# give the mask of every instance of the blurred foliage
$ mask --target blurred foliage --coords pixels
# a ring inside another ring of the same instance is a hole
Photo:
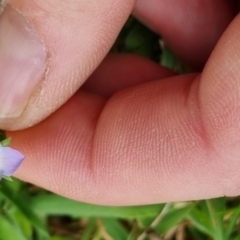
[[[239,198],[222,198],[209,200],[186,202],[127,207],[110,207],[93,205],[74,201],[48,192],[35,186],[30,185],[16,179],[12,182],[2,180],[0,190],[0,240],[69,240],[86,239],[127,240],[175,239],[179,240],[190,239],[204,240],[205,239],[214,239],[218,240],[239,239],[240,233],[240,211]]]
[[[1,130],[0,131],[0,142],[1,142],[6,139],[7,139],[7,137],[5,131]]]
[[[111,50],[111,52],[116,53],[130,53],[140,55],[158,62],[160,61],[160,53],[161,51],[159,43],[159,36],[155,33],[150,30],[139,22],[134,18],[132,17],[131,16],[120,33],[114,45]]]
[[[240,209],[239,198],[222,198],[209,200],[141,206],[127,207],[110,207],[94,205],[73,201],[51,193],[32,185],[15,180],[11,182],[4,180],[0,183],[0,240],[96,240],[169,240],[173,239],[180,240],[190,239],[199,240],[211,239],[218,240],[234,240],[240,239]],[[124,27],[111,51],[117,53],[125,52],[137,54],[144,56],[164,65],[180,73],[187,71],[161,39],[155,34],[131,17]],[[0,131],[0,139],[4,139],[3,133]]]

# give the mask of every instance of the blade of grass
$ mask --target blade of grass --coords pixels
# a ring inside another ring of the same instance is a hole
[[[187,218],[191,223],[193,227],[194,227],[205,234],[211,236],[213,236],[213,230],[209,219],[204,210],[203,212],[202,209],[198,209],[199,203],[195,205],[195,206],[191,211],[187,217]],[[200,204],[202,204],[201,201]]]
[[[131,219],[150,216],[155,216],[158,211],[162,208],[161,205],[136,206],[132,207],[110,207],[95,205],[74,201],[57,195],[51,194],[42,194],[31,198],[29,205],[38,212],[45,215],[49,214],[56,215],[70,215],[73,217],[97,217],[99,216],[108,218],[120,218]]]
[[[155,231],[160,234],[163,234],[170,230],[172,228],[179,224],[179,223],[185,219],[194,206],[193,204],[189,204],[188,206],[180,208],[174,208],[168,211],[163,217],[160,223],[155,227]]]
[[[222,240],[224,239],[223,228],[224,230],[223,223],[223,215],[225,203],[225,200],[223,199],[213,199],[211,200],[206,200],[206,204],[208,208],[208,213],[211,220],[212,227],[214,236],[212,237],[216,240]]]
[[[177,60],[175,56],[172,52],[164,42],[161,42],[162,48],[162,52],[160,64],[163,66],[172,70],[176,70],[176,68]]]
[[[96,220],[94,219],[90,219],[88,223],[86,228],[85,228],[83,233],[81,237],[81,240],[87,240],[92,239],[92,234],[94,230],[95,228],[96,230]]]
[[[31,222],[17,209],[15,208],[13,209],[11,209],[15,211],[11,211],[10,209],[9,214],[11,218],[14,222],[18,223],[20,229],[21,229],[25,236],[26,236],[30,239],[32,236],[33,231]]]
[[[155,33],[150,30],[145,26],[134,19],[133,23],[133,27],[129,30],[128,34],[126,35],[124,43],[125,43],[125,52],[128,52],[140,55],[145,57],[152,58],[153,58],[156,53],[156,47],[159,47],[158,40],[159,42],[159,36]]]
[[[128,236],[128,234],[127,230],[123,227],[119,221],[115,219],[103,218],[101,220],[106,230],[111,237],[115,240],[126,240]]]
[[[232,214],[231,214],[229,222],[225,231],[224,238],[225,239],[230,239],[231,234],[233,231],[237,221],[240,215],[240,206],[231,210],[232,212]]]
[[[139,228],[137,222],[138,221],[134,221],[132,224],[132,229],[131,229],[127,238],[127,240],[133,240],[137,239],[137,237],[139,234]]]
[[[156,227],[170,208],[172,204],[173,203],[169,203],[165,204],[165,205],[161,211],[153,221],[147,229],[145,229],[143,233],[140,233],[142,234],[138,236],[137,240],[143,240],[147,237],[147,233],[148,231],[153,229],[156,228]]]
[[[12,240],[17,238],[19,240],[29,240],[24,235],[19,229],[18,227],[17,227],[12,223],[5,217],[1,215],[0,216],[0,240]]]
[[[74,240],[72,238],[62,237],[57,236],[53,236],[52,238],[51,236],[51,240]]]
[[[8,181],[3,181],[1,184],[1,194],[2,194],[20,211],[24,214],[24,215],[31,223],[35,228],[39,230],[43,237],[47,237],[49,236],[45,225],[41,219],[38,216],[32,209],[29,205],[28,202],[28,196],[24,195],[25,194],[20,195],[19,191],[16,196],[13,191],[12,193],[9,183],[6,182]]]

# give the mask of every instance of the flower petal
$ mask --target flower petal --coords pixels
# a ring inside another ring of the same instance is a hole
[[[1,178],[1,175],[10,176],[14,173],[21,164],[24,159],[24,157],[20,152],[9,147],[1,147],[1,157],[2,159],[0,160],[1,164],[0,175]]]

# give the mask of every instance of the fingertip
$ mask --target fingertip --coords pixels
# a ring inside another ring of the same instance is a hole
[[[134,1],[123,0],[119,1],[111,0],[105,0],[102,2],[90,1],[69,1],[66,3],[61,3],[57,0],[51,1],[32,1],[24,0],[18,1],[14,0],[9,2],[20,16],[24,18],[26,23],[34,30],[42,43],[45,51],[40,57],[30,55],[38,48],[33,47],[34,51],[26,50],[32,45],[27,43],[36,43],[35,39],[29,39],[31,35],[28,27],[17,26],[20,33],[24,32],[29,35],[27,42],[23,47],[18,38],[11,38],[12,42],[16,40],[15,46],[18,54],[13,54],[11,48],[3,48],[7,50],[2,56],[6,55],[7,59],[2,66],[1,72],[6,71],[12,78],[12,82],[4,83],[5,92],[1,97],[6,97],[4,102],[1,98],[2,107],[0,106],[4,114],[0,114],[0,127],[7,130],[14,130],[25,129],[38,123],[50,115],[70,98],[79,88],[100,63],[111,47],[119,32],[132,10]],[[18,57],[15,65],[11,56]],[[19,71],[13,71],[10,65],[13,65],[14,69],[18,66]],[[31,54],[24,59],[21,57],[27,53]],[[13,103],[18,106],[11,111]],[[46,65],[41,63],[43,58],[46,60]],[[14,93],[12,86],[16,86]],[[0,40],[0,46],[4,43]],[[108,24],[110,20],[112,24]],[[3,35],[7,35],[4,31]],[[47,52],[47,56],[43,55]]]
[[[236,8],[232,0],[231,2],[223,0],[219,1],[207,0],[196,0],[192,1],[187,0],[181,1],[157,1],[151,0],[147,2],[143,0],[136,1],[134,12],[135,15],[148,26],[157,32],[160,33],[170,47],[180,59],[195,69],[202,69],[215,45],[218,40],[228,25],[236,14]]]

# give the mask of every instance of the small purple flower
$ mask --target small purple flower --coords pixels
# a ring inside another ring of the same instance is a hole
[[[24,157],[20,152],[9,147],[5,147],[0,144],[0,179],[1,180],[3,176],[11,176],[18,168],[21,164],[24,159]]]

